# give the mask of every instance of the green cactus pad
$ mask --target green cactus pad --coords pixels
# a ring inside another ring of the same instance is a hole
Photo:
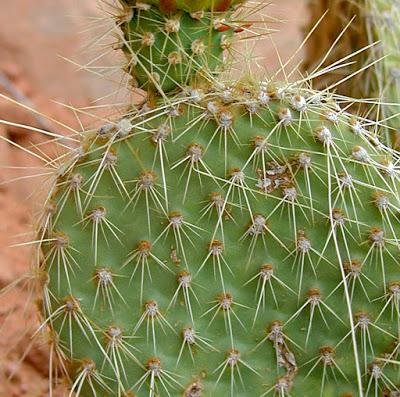
[[[266,85],[247,81],[221,89],[194,86],[166,100],[147,103],[118,120],[86,134],[81,149],[74,151],[57,181],[48,212],[44,214],[41,234],[43,253],[42,270],[49,274],[43,289],[43,315],[54,339],[54,349],[74,392],[81,396],[144,396],[156,397],[260,396],[327,397],[364,395],[376,397],[375,390],[397,391],[400,379],[395,363],[398,355],[400,277],[399,272],[399,173],[393,153],[378,142],[366,120],[353,118],[320,94],[291,87]]]
[[[119,0],[123,3],[133,6],[137,6],[143,4],[151,4],[159,7],[161,11],[166,12],[174,12],[178,10],[183,10],[189,12],[206,11],[211,10],[220,12],[228,11],[232,7],[243,3],[247,0],[146,0],[142,1],[130,0]]]
[[[208,14],[180,12],[166,16],[155,7],[149,6],[140,8],[136,6],[133,10],[132,18],[120,25],[125,35],[121,44],[128,61],[126,69],[134,78],[137,85],[141,88],[152,91],[165,93],[193,83],[198,80],[211,80],[215,74],[222,70],[224,51],[229,50],[232,44],[231,39],[235,28],[228,18],[217,22]]]

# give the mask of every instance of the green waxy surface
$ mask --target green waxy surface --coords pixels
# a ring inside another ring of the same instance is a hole
[[[398,333],[398,312],[395,308],[396,292],[385,288],[382,269],[386,284],[399,281],[398,202],[397,169],[388,166],[391,156],[386,150],[370,144],[372,135],[347,115],[307,92],[288,90],[263,105],[267,92],[249,84],[246,88],[234,87],[232,92],[192,89],[190,96],[179,95],[166,103],[159,101],[156,109],[133,111],[123,118],[130,123],[129,134],[123,134],[118,119],[106,137],[88,133],[84,143],[86,154],[58,182],[59,187],[53,198],[57,203],[49,243],[44,245],[52,304],[45,313],[55,331],[59,333],[64,353],[73,360],[72,378],[79,380],[81,360],[90,359],[96,361],[97,379],[92,373],[82,382],[81,396],[117,396],[130,390],[138,396],[259,396],[263,395],[296,396],[339,396],[346,392],[358,395],[357,376],[348,311],[341,268],[348,259],[363,263],[360,278],[346,280],[353,314],[364,312],[371,318],[364,329],[357,316],[354,320],[357,349],[364,390],[375,396],[375,382],[368,369],[373,359],[393,351]],[[277,320],[282,322],[285,343],[275,350],[272,341],[266,338],[270,325]],[[193,278],[186,302],[181,287],[174,305],[173,298],[178,289],[177,273],[188,270]],[[190,352],[187,343],[182,350],[182,329],[193,326],[202,340]],[[121,327],[124,336],[113,352],[104,334],[111,327]],[[221,219],[210,203],[210,193],[221,193],[227,201]],[[261,296],[260,266],[272,264],[274,277],[265,283],[265,302]],[[97,269],[109,269],[113,275],[113,285],[98,290]],[[154,325],[146,316],[140,325],[145,302],[156,301],[159,309]],[[390,382],[386,386],[395,388],[400,380],[396,367],[386,363],[382,370]],[[152,243],[151,254],[143,261],[132,258],[142,240]],[[79,192],[83,213],[82,217],[70,181],[76,173],[84,177]],[[152,191],[140,188],[140,174],[148,172],[157,177]],[[224,291],[233,297],[232,311],[218,310],[218,298]],[[80,309],[73,312],[71,323],[63,304],[68,295],[79,301]],[[320,347],[335,348],[334,363],[321,364]],[[249,231],[259,215],[268,219],[265,228],[253,237]],[[70,244],[62,251],[54,245],[53,233],[64,233]],[[161,360],[162,374],[147,372],[146,364],[151,357]],[[280,393],[274,388],[278,377],[293,381],[293,387]],[[232,349],[239,350],[241,362],[231,367],[225,354]],[[90,215],[97,207],[107,211],[96,229]],[[333,208],[341,210],[343,225],[335,222],[333,236],[330,215]],[[200,145],[202,159],[186,157],[192,144]],[[222,254],[210,255],[211,240],[223,242]],[[387,198],[390,204],[380,211],[374,202],[377,194]],[[353,189],[339,188],[344,173],[352,178]],[[260,175],[274,187],[266,193],[258,187]],[[202,385],[200,395],[184,391],[195,381]],[[167,217],[183,215],[183,223],[174,229]],[[375,246],[370,239],[372,227],[384,232],[384,240],[377,232]],[[332,136],[322,145],[317,136],[321,131]],[[309,168],[300,167],[299,158],[311,158]],[[240,169],[245,179],[233,182],[232,175]],[[254,142],[266,143],[266,150],[256,150]],[[296,188],[297,196],[292,200],[287,189]],[[164,140],[154,139],[161,132],[169,131]],[[232,125],[224,128],[222,123],[232,117]],[[152,373],[156,384],[155,391],[150,388]],[[386,383],[378,377],[378,386],[383,389]],[[281,366],[276,363],[281,354],[285,357]],[[112,153],[115,162],[107,163]],[[194,325],[188,308],[189,299]]]
[[[196,19],[185,12],[173,14],[166,16],[153,7],[148,10],[142,10],[134,9],[133,16],[131,20],[121,26],[125,36],[123,49],[128,59],[127,69],[134,77],[141,88],[148,89],[153,91],[168,92],[192,83],[200,78],[210,80],[211,76],[222,66],[224,48],[228,48],[233,29],[228,23],[228,31],[219,31],[213,24],[212,18],[208,15]]]
[[[193,12],[207,10],[225,11],[231,6],[235,6],[245,2],[245,0],[147,0],[140,2],[143,4],[151,4],[157,6],[166,11],[173,9],[177,9],[184,10],[188,12]],[[139,3],[134,0],[121,0],[122,2],[133,5]]]

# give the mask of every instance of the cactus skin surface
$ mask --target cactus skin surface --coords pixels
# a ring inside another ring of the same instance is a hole
[[[174,12],[178,10],[183,10],[187,12],[207,11],[210,10],[219,12],[223,12],[229,10],[229,8],[238,5],[245,2],[245,0],[146,0],[142,1],[130,0],[119,0],[124,4],[135,6],[139,4],[148,4],[158,6],[160,10],[167,13],[170,12]]]
[[[229,21],[223,24],[212,25],[211,15],[191,14],[184,12],[171,14],[167,17],[154,7],[146,9],[132,8],[133,13],[130,21],[123,23],[121,27],[124,33],[123,48],[128,60],[127,70],[134,78],[137,85],[141,88],[152,91],[158,91],[166,93],[179,87],[194,83],[197,78],[210,79],[223,65],[223,52],[230,47],[234,28]]]
[[[259,84],[246,82],[221,91],[210,87],[196,88],[129,113],[121,120],[86,134],[79,159],[75,151],[52,196],[53,210],[48,219],[43,246],[44,258],[42,268],[49,276],[43,310],[63,357],[75,390],[82,396],[103,395],[123,395],[129,391],[138,396],[258,396],[265,395],[316,396],[357,395],[357,368],[352,343],[354,336],[365,395],[374,395],[375,383],[381,388],[398,385],[398,370],[378,358],[397,356],[399,265],[398,217],[398,171],[391,162],[391,154],[357,121],[308,91],[259,88]],[[353,336],[346,295],[352,310]]]
[[[185,73],[179,86],[172,86],[165,76],[172,76],[159,57],[154,60],[165,83],[154,91],[150,88],[143,68],[132,71],[152,93],[140,107],[129,106],[123,115],[81,135],[80,146],[64,156],[41,218],[39,232],[42,330],[46,330],[53,360],[71,389],[70,397],[169,397],[252,396],[307,397],[396,396],[400,382],[398,359],[400,282],[399,269],[399,184],[398,153],[382,144],[375,135],[376,124],[347,114],[329,95],[303,88],[301,83],[284,84],[250,79],[194,78],[191,69]],[[159,29],[165,17],[152,8],[136,13],[121,26],[127,38],[132,36],[136,23],[146,32],[145,14],[155,20],[155,48],[163,48],[165,36]],[[212,53],[220,38],[218,30],[208,37],[206,53]],[[180,14],[184,32],[198,22],[187,14]],[[141,52],[132,44],[132,53]],[[180,10],[186,3],[175,3]],[[168,52],[175,46],[167,42]]]

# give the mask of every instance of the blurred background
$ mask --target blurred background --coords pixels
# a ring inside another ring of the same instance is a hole
[[[101,53],[101,47],[88,46],[94,36],[112,26],[112,22],[104,12],[104,6],[97,0],[2,0],[1,4],[0,21],[0,93],[38,111],[37,115],[0,97],[0,119],[8,122],[0,127],[0,164],[0,289],[17,280],[30,268],[30,246],[11,247],[17,242],[29,241],[35,209],[41,196],[37,192],[45,193],[42,183],[45,170],[41,161],[26,153],[23,148],[40,147],[49,137],[18,126],[24,124],[40,129],[62,133],[71,133],[71,129],[80,131],[83,125],[91,125],[95,120],[85,112],[73,112],[70,107],[88,109],[99,104],[108,105],[100,109],[100,116],[113,112],[113,104],[126,98],[126,94],[112,95],[120,88],[122,80],[121,74],[115,72],[117,53],[111,52],[100,60],[104,69],[80,70],[79,65],[85,65]],[[0,301],[0,397],[48,397],[48,358],[45,343],[31,343],[32,328],[35,324],[35,314],[26,307],[27,292],[21,284]],[[300,47],[308,21],[307,0],[275,0],[275,4],[266,0],[264,14],[272,18],[270,27],[278,31],[257,44],[256,53],[260,63],[271,73],[281,67],[275,50],[278,49],[283,64],[294,55],[291,65],[295,67],[302,58]],[[46,146],[43,156],[51,156],[55,153]],[[107,77],[98,76],[99,71],[106,72]],[[3,380],[11,376],[9,383]]]

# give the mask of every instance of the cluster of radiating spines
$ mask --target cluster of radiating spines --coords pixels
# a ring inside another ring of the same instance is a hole
[[[243,18],[233,16],[234,8],[229,6],[232,2],[226,2],[219,7],[214,3],[215,7],[213,11],[207,11],[208,6],[191,12],[183,11],[181,7],[172,7],[169,12],[161,12],[158,7],[146,2],[137,2],[131,5],[124,5],[122,12],[117,18],[117,22],[122,31],[114,48],[122,48],[128,61],[124,69],[132,76],[134,85],[147,90],[163,95],[197,81],[214,81],[216,75],[226,69],[228,53],[232,53],[233,34],[244,31],[257,37],[256,32],[249,25],[243,26]]]
[[[185,0],[145,0],[141,1],[135,0],[119,0],[122,5],[131,6],[141,6],[150,5],[157,6],[162,13],[171,13],[179,10],[189,12],[199,12],[206,11],[223,12],[242,4],[247,0],[203,0],[199,1]]]
[[[188,12],[213,11],[216,12],[223,12],[242,4],[247,0],[203,0],[199,1],[183,0],[145,0],[141,1],[133,0],[120,0],[120,3],[133,6],[139,4],[145,4],[157,6],[161,12],[166,13],[170,13],[178,10],[182,10]]]
[[[375,0],[336,0],[332,1],[331,7],[341,11],[327,13],[321,22],[320,18],[326,11],[326,2],[323,0],[310,3],[311,22],[309,27],[314,27],[319,19],[321,23],[310,38],[306,45],[307,53],[305,64],[308,72],[315,77],[315,86],[325,87],[328,83],[337,84],[340,76],[346,76],[344,83],[337,86],[340,94],[356,98],[374,98],[374,100],[362,104],[371,119],[380,119],[384,121],[384,128],[381,128],[381,137],[388,145],[398,148],[399,141],[397,115],[399,111],[397,104],[399,100],[400,64],[400,46],[396,38],[400,32],[397,22],[400,17],[400,6],[397,1]],[[326,73],[320,73],[320,70],[315,69],[322,59]],[[355,77],[351,79],[346,78],[351,74]],[[349,57],[354,61],[349,64]],[[336,72],[341,69],[340,75]],[[320,86],[319,80],[324,83]]]
[[[208,374],[216,387],[227,382],[230,395],[241,392],[240,379],[249,370],[264,388],[264,394],[293,395],[298,375],[318,381],[322,396],[332,373],[350,388],[359,381],[368,393],[385,388],[395,392],[398,386],[384,370],[398,361],[400,283],[396,277],[398,250],[398,170],[392,152],[379,143],[364,120],[356,120],[313,92],[262,85],[248,89],[244,84],[217,90],[188,87],[174,98],[155,107],[148,103],[125,117],[88,134],[84,151],[75,151],[57,181],[57,189],[42,220],[43,267],[50,275],[44,289],[44,325],[63,338],[54,350],[58,361],[80,361],[71,387],[78,396],[82,388],[113,390],[141,393],[147,387],[151,396],[178,393],[200,397],[204,386],[197,371],[184,372],[183,359],[189,357],[195,367],[200,351],[219,358]],[[266,382],[265,368],[252,364],[252,354],[241,350],[243,331],[249,338],[246,342],[256,348],[267,343],[275,353],[277,383]],[[75,344],[76,334],[93,345],[96,357],[86,358]],[[120,265],[103,263],[108,250],[124,251],[125,255]],[[179,345],[173,361],[164,366],[165,340]],[[316,346],[314,339],[327,332],[333,343]],[[358,375],[344,369],[345,360],[358,363]],[[211,336],[220,326],[226,337],[221,345]],[[201,194],[193,212],[191,190],[200,187]],[[230,252],[237,243],[242,247],[243,257],[233,258]],[[84,262],[79,238],[89,235]],[[143,374],[133,383],[129,374],[133,367]],[[170,291],[165,298],[150,298],[160,289]],[[110,318],[111,325],[103,326],[98,311]],[[130,227],[120,224],[122,217],[132,217]],[[122,201],[117,217],[113,206],[116,199]],[[137,347],[143,337],[147,342],[146,352]],[[214,149],[219,153],[218,162],[207,154]],[[89,274],[83,285],[76,286],[76,280]],[[188,386],[189,373],[200,378]],[[120,312],[134,309],[127,320]],[[215,298],[203,299],[205,288]],[[121,168],[121,164],[131,164],[130,171]],[[270,254],[271,244],[278,253]],[[157,271],[163,278],[153,279]],[[231,156],[238,158],[232,166]],[[259,326],[267,328],[265,336]]]
[[[383,120],[387,120],[386,124],[389,128],[385,131],[388,136],[388,141],[391,142],[393,147],[399,148],[400,138],[398,131],[398,122],[396,121],[399,110],[397,105],[400,99],[399,93],[400,77],[400,46],[395,38],[399,34],[400,30],[396,22],[400,17],[400,4],[396,2],[377,1],[367,0],[364,8],[366,28],[369,36],[368,40],[372,43],[374,41],[379,41],[378,45],[371,48],[374,60],[382,59],[382,62],[377,62],[370,74],[374,73],[372,77],[374,85],[368,94],[378,95],[381,102],[379,117]]]

